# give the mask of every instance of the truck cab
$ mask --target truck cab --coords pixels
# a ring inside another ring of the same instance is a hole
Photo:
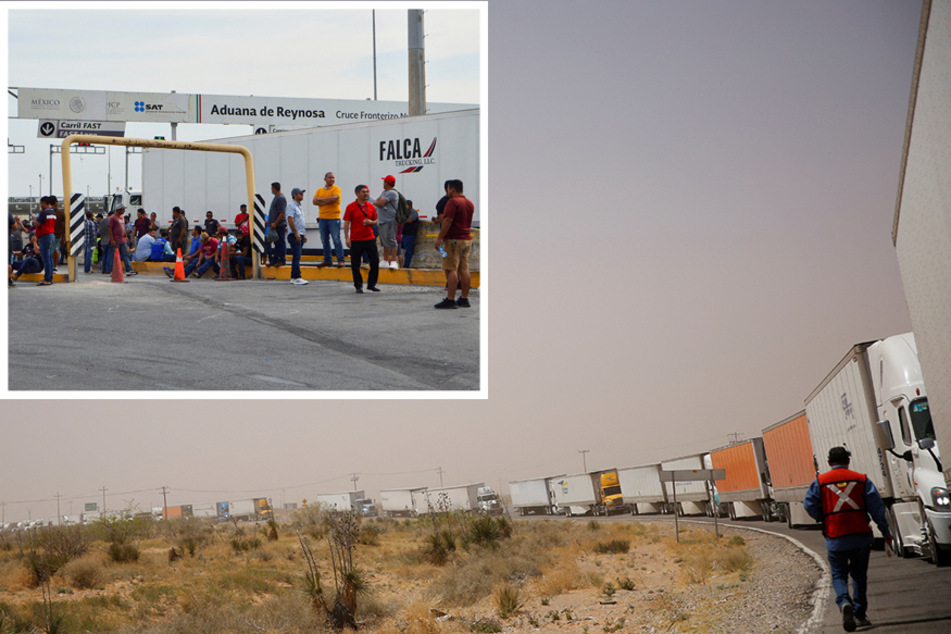
[[[620,483],[618,476],[617,471],[610,471],[600,474],[600,486],[599,490],[601,500],[605,514],[609,515],[613,512],[625,512],[629,509],[624,503]]]
[[[133,191],[125,189],[118,189],[115,193],[108,196],[106,200],[104,215],[108,215],[108,213],[116,211],[120,203],[126,205],[126,213],[133,214],[135,210],[141,207],[144,208],[142,192]]]
[[[500,500],[498,496],[491,487],[479,487],[477,495],[478,511],[483,514],[488,515],[495,515],[503,513],[503,508]]]

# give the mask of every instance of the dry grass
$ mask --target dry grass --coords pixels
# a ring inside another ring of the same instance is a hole
[[[669,529],[623,522],[599,522],[595,531],[587,523],[546,520],[515,522],[511,537],[486,546],[459,548],[447,566],[432,566],[420,553],[426,537],[434,532],[431,521],[374,522],[371,537],[355,549],[355,565],[366,572],[370,594],[359,601],[356,616],[359,629],[377,634],[457,634],[506,615],[505,626],[520,630],[538,621],[546,628],[580,629],[584,606],[597,607],[607,584],[613,585],[619,612],[590,631],[616,626],[625,618],[623,628],[633,628],[634,616],[624,611],[633,602],[662,616],[674,629],[691,621],[691,614],[672,594],[674,589],[738,576],[752,571],[754,563],[743,543],[719,544],[703,533],[682,533],[683,544],[676,544]],[[71,589],[52,600],[63,615],[65,632],[112,632],[122,634],[301,632],[332,632],[324,617],[313,610],[302,590],[302,574],[307,567],[289,526],[281,525],[279,541],[265,541],[259,528],[191,525],[157,532],[136,542],[141,553],[138,561],[117,564],[107,557],[108,541],[91,541],[89,553],[69,563],[54,576],[51,587]],[[7,618],[35,623],[39,591],[28,587],[28,574],[17,548],[0,549],[0,586]],[[333,584],[325,537],[311,542],[324,584]],[[194,554],[169,563],[168,549],[195,535],[201,536]],[[236,549],[231,540],[261,540],[252,550]],[[595,552],[597,544],[626,543],[629,549],[607,547],[602,555]],[[319,535],[320,523],[313,517],[301,527]],[[559,622],[544,618],[547,613],[561,614]]]

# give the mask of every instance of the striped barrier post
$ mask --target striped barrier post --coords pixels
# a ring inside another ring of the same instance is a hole
[[[76,281],[76,257],[81,251],[85,244],[85,195],[75,192],[70,199],[67,237],[68,255],[68,281]]]

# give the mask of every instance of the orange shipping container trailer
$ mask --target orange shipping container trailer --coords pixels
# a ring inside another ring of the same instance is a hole
[[[731,520],[741,517],[759,517],[768,520],[770,515],[768,476],[762,438],[757,437],[741,443],[711,451],[711,460],[714,469],[724,469],[726,478],[715,483],[720,503],[728,503]]]
[[[770,472],[773,490],[772,494],[789,526],[816,524],[805,512],[803,506],[803,500],[810,485],[816,476],[816,465],[805,412],[801,411],[763,430],[763,439]]]

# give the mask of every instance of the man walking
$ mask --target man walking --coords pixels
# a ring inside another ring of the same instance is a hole
[[[389,175],[382,179],[384,191],[374,202],[379,218],[378,228],[383,252],[384,267],[398,270],[396,232],[397,227],[396,218],[399,195],[395,189],[395,176]]]
[[[332,265],[332,257],[335,251],[337,258],[337,268],[342,268],[344,264],[344,251],[340,233],[341,199],[341,188],[335,184],[335,176],[333,172],[326,172],[325,177],[325,186],[318,189],[313,198],[313,205],[319,206],[319,213],[318,224],[320,233],[323,255],[323,260],[319,267],[326,267]],[[333,244],[333,253],[331,249],[331,239]]]
[[[867,572],[873,535],[869,523],[870,514],[890,547],[892,541],[885,513],[885,506],[875,486],[867,475],[849,470],[850,452],[843,447],[832,447],[828,455],[829,471],[820,474],[810,487],[804,499],[805,510],[814,519],[822,522],[837,605],[841,611],[843,628],[850,632],[861,626],[872,625],[867,617]],[[849,579],[851,575],[853,594],[849,595]]]
[[[286,210],[287,202],[285,197],[281,192],[281,186],[279,182],[274,182],[271,186],[274,197],[269,209],[268,222],[268,227],[274,229],[277,234],[277,239],[271,248],[270,259],[269,265],[273,266],[280,266],[286,264],[286,244],[285,240],[287,224],[286,219]]]
[[[446,253],[442,260],[442,265],[447,281],[447,298],[435,305],[435,309],[454,309],[458,307],[470,307],[468,296],[471,284],[471,278],[468,266],[468,259],[472,241],[471,223],[475,205],[463,195],[463,184],[461,180],[455,179],[447,181],[446,188],[449,198],[442,214],[442,226],[434,244],[437,251],[445,243],[444,249]],[[461,296],[458,301],[454,300],[456,288],[461,283]]]
[[[121,203],[117,207],[116,213],[109,216],[109,248],[113,253],[112,257],[114,261],[115,256],[114,252],[118,246],[121,263],[112,261],[112,266],[123,266],[128,275],[133,275],[137,274],[132,269],[128,247],[128,235],[123,224],[122,212],[127,208]]]
[[[367,285],[368,291],[379,292],[377,285],[379,266],[379,257],[372,229],[378,222],[376,207],[368,202],[369,191],[366,185],[359,185],[355,188],[356,200],[347,206],[344,217],[344,230],[347,246],[350,250],[351,258],[351,266],[353,282],[357,293],[363,293],[362,285],[363,283],[360,266],[362,257],[365,252],[368,256],[370,269],[368,274]]]
[[[290,230],[289,241],[292,251],[292,266],[290,283],[296,285],[305,285],[309,282],[301,278],[300,262],[303,244],[307,242],[304,216],[301,205],[305,191],[299,188],[292,188],[292,200],[287,206],[287,214],[288,226]]]

